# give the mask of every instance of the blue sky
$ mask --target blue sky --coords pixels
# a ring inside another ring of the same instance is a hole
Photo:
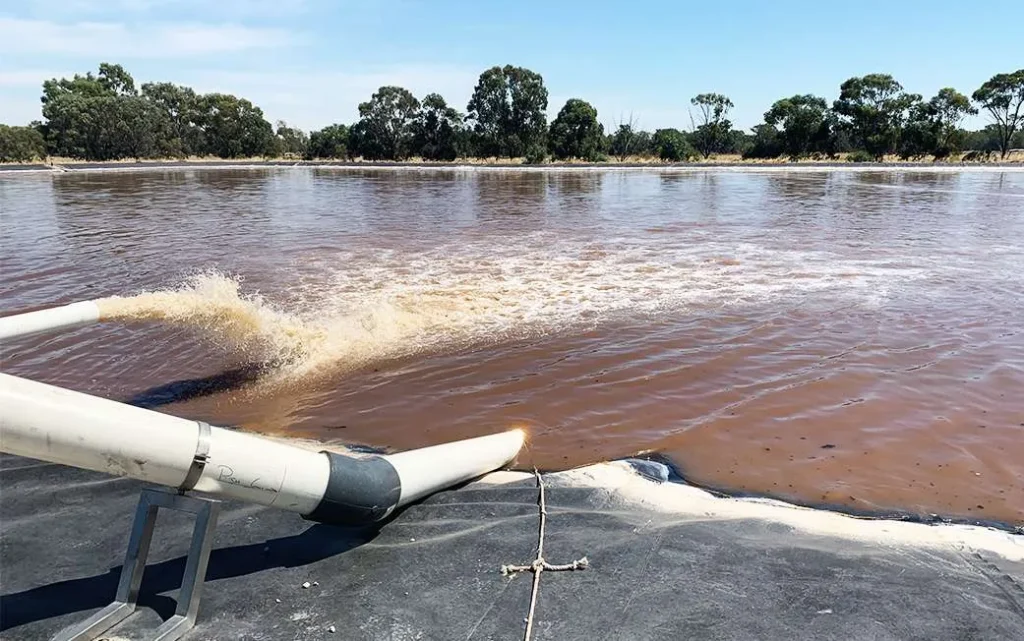
[[[724,92],[734,101],[733,122],[744,129],[757,124],[773,100],[798,93],[813,93],[834,99],[844,78],[875,72],[892,73],[908,90],[930,96],[946,85],[969,94],[991,75],[1024,67],[1024,49],[1019,36],[1024,20],[1024,2],[993,0],[971,3],[936,0],[861,0],[856,2],[719,0],[713,2],[476,0],[0,0],[0,122],[19,125],[39,117],[39,89],[44,78],[94,70],[101,61],[120,62],[138,81],[168,80],[204,91],[234,92],[261,106],[269,120],[283,119],[305,129],[355,120],[356,106],[382,84],[402,84],[419,97],[435,91],[463,111],[480,71],[497,64],[523,65],[541,73],[550,92],[549,113],[555,114],[568,97],[591,101],[606,127],[631,115],[645,128],[689,127],[689,98],[701,92]]]

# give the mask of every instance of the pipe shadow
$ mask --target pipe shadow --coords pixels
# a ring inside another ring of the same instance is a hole
[[[174,381],[141,391],[124,402],[128,404],[145,409],[154,409],[161,406],[211,395],[241,387],[257,380],[265,370],[265,366],[261,364],[252,364],[206,377]]]
[[[207,582],[251,574],[270,569],[299,567],[341,554],[373,540],[379,531],[379,527],[347,528],[315,524],[299,534],[258,543],[212,550],[205,578]],[[121,565],[102,574],[54,583],[11,594],[0,595],[0,633],[30,623],[77,612],[102,608],[113,600],[121,574]],[[175,599],[160,593],[179,589],[187,557],[181,557],[146,566],[138,601],[139,606],[153,609],[165,621],[173,616],[177,603]]]

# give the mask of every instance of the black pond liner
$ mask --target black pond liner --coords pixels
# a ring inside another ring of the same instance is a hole
[[[542,574],[534,628],[534,639],[778,639],[782,640],[915,639],[1019,640],[1024,626],[1024,565],[984,551],[879,545],[806,533],[762,519],[714,520],[654,511],[616,501],[608,490],[548,484],[545,556],[553,564],[589,557],[588,570]],[[235,502],[223,503],[196,628],[185,639],[521,639],[531,591],[531,576],[502,577],[502,564],[528,564],[535,559],[538,521],[537,490],[533,477],[502,485],[470,483],[411,505],[377,529],[351,529],[314,524],[288,512]],[[0,458],[0,638],[30,641],[46,639],[104,606],[114,595],[140,483],[3,454]],[[110,634],[138,639],[172,614],[193,523],[186,515],[161,512],[142,588],[139,611]]]

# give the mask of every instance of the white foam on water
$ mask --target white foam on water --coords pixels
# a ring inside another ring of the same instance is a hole
[[[550,486],[586,487],[599,489],[607,493],[606,504],[615,502],[680,516],[709,521],[747,519],[781,523],[808,534],[856,541],[885,547],[936,548],[966,552],[984,550],[1016,562],[1024,561],[1024,537],[987,527],[949,524],[937,525],[856,517],[836,512],[799,506],[772,499],[748,498],[720,498],[696,487],[674,483],[656,483],[640,475],[626,462],[609,462],[546,475],[545,479]],[[489,475],[482,481],[500,484],[528,478],[528,474],[502,472]]]
[[[900,285],[925,273],[920,269],[847,259],[825,252],[771,249],[755,243],[727,243],[706,239],[650,241],[650,237],[607,239],[600,241],[563,240],[551,232],[527,234],[500,245],[491,237],[429,250],[348,250],[303,261],[304,268],[317,276],[286,288],[286,299],[274,304],[255,293],[244,293],[240,279],[212,271],[187,278],[179,287],[100,301],[103,317],[124,321],[155,321],[189,327],[252,361],[273,363],[279,375],[293,377],[328,368],[356,368],[375,361],[472,345],[588,328],[610,322],[658,319],[700,311],[759,304],[788,305],[807,304],[823,297],[869,306],[881,304]]]

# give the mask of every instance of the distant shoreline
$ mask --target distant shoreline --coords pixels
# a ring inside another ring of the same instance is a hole
[[[190,160],[149,160],[136,162],[114,161],[102,162],[72,161],[53,163],[0,164],[0,174],[38,172],[67,173],[94,171],[140,171],[160,169],[233,169],[276,167],[291,167],[361,169],[473,170],[490,169],[529,171],[613,170],[622,169],[684,170],[721,169],[747,171],[770,170],[872,170],[911,169],[935,171],[963,171],[1024,169],[1024,161],[972,163],[926,162],[876,162],[854,163],[839,161],[805,162],[765,161],[685,162],[676,163],[644,162],[548,163],[534,165],[500,162],[355,161],[255,160],[194,159]]]

